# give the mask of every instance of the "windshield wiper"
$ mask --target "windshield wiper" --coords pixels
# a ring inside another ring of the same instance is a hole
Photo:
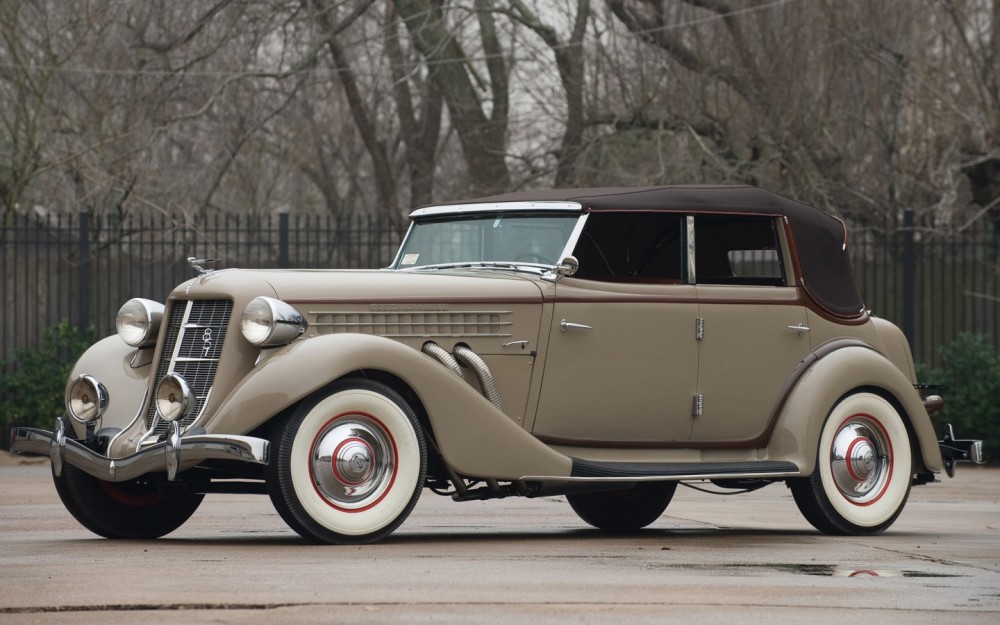
[[[461,269],[465,268],[474,269],[497,269],[515,271],[523,271],[533,273],[541,274],[550,269],[548,266],[530,263],[519,263],[507,261],[464,261],[466,262],[442,263],[420,266],[412,269],[420,271],[428,270]]]

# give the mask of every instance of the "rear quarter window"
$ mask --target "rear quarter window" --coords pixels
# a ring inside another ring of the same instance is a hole
[[[723,215],[696,215],[695,220],[695,268],[696,282],[701,284],[779,286],[786,286],[786,274],[782,260],[776,219],[769,217]]]

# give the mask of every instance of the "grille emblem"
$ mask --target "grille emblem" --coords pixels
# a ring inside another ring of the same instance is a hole
[[[213,343],[212,341],[213,337],[211,328],[206,328],[202,335],[202,340],[204,344],[203,350],[203,354],[207,357],[211,352],[212,347]]]

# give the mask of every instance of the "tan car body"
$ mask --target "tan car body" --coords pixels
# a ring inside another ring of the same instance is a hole
[[[526,478],[570,479],[571,457],[614,462],[690,462],[782,459],[794,462],[803,475],[813,470],[818,429],[831,405],[854,388],[874,387],[891,393],[907,414],[919,447],[922,469],[938,473],[942,468],[938,443],[914,384],[904,338],[893,325],[872,318],[853,325],[836,324],[806,310],[795,286],[768,293],[769,301],[751,288],[715,287],[701,298],[694,287],[681,286],[678,300],[679,330],[651,346],[642,324],[615,323],[615,316],[640,315],[659,304],[626,302],[643,295],[608,292],[570,278],[557,283],[498,275],[415,275],[389,271],[231,271],[208,273],[176,288],[170,298],[234,298],[234,310],[265,291],[295,305],[306,317],[310,329],[292,344],[259,352],[241,340],[227,341],[221,360],[228,368],[220,370],[200,425],[210,432],[246,434],[327,383],[358,370],[381,370],[399,379],[418,396],[442,456],[457,473],[470,477],[515,480]],[[692,375],[691,361],[681,358],[658,375],[659,389],[624,362],[620,369],[619,394],[600,396],[586,378],[606,375],[599,359],[585,360],[590,344],[572,345],[572,352],[553,357],[554,343],[577,340],[551,324],[563,301],[557,291],[570,299],[609,300],[572,305],[578,319],[614,329],[613,341],[629,352],[643,346],[656,353],[686,342],[691,355],[712,350],[715,315],[722,349],[733,350],[729,312],[744,321],[739,333],[760,336],[777,326],[781,338],[798,345],[799,350],[772,349],[777,359],[765,385],[740,367],[756,367],[759,363],[718,360],[726,403],[767,406],[766,416],[736,432],[723,418],[713,423],[713,382]],[[75,365],[71,379],[83,373],[93,374],[114,390],[102,425],[125,428],[111,449],[111,456],[132,454],[146,427],[137,415],[150,386],[150,365],[131,367],[137,351],[111,336],[93,348]],[[376,334],[330,331],[318,319],[331,315],[372,315],[372,307],[394,307],[398,316],[432,302],[447,302],[447,315],[487,310],[512,320],[505,337],[478,338],[453,332],[388,338]],[[482,356],[496,376],[507,413],[497,410],[482,394],[473,377],[463,382],[419,349],[429,339],[448,347],[464,342]],[[669,431],[663,439],[625,429],[615,441],[607,431],[622,424],[608,415],[614,405],[632,401],[628,415],[652,414],[672,397],[689,435]],[[690,397],[706,390],[706,411],[698,417],[690,416]],[[785,327],[808,317],[811,331],[800,337]],[[695,318],[707,314],[705,340],[694,339]],[[560,410],[578,416],[573,427],[558,427]],[[524,339],[527,346],[504,347],[502,343]],[[550,379],[555,388],[548,396],[541,390]],[[153,352],[142,360],[155,363],[160,354]],[[328,292],[336,296],[310,298],[308,294]]]

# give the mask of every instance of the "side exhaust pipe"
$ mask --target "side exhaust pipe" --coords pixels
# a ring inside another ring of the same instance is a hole
[[[437,360],[461,379],[465,379],[462,369],[462,365],[472,369],[483,391],[484,396],[499,410],[503,410],[501,398],[495,379],[488,366],[482,358],[466,345],[457,345],[454,350],[454,354],[450,353],[435,342],[429,341],[422,346],[422,352]]]
[[[484,360],[470,348],[464,345],[457,345],[454,350],[454,356],[460,362],[473,370],[479,381],[483,391],[484,396],[500,410],[503,410],[501,398],[499,391],[496,385],[495,379]]]

